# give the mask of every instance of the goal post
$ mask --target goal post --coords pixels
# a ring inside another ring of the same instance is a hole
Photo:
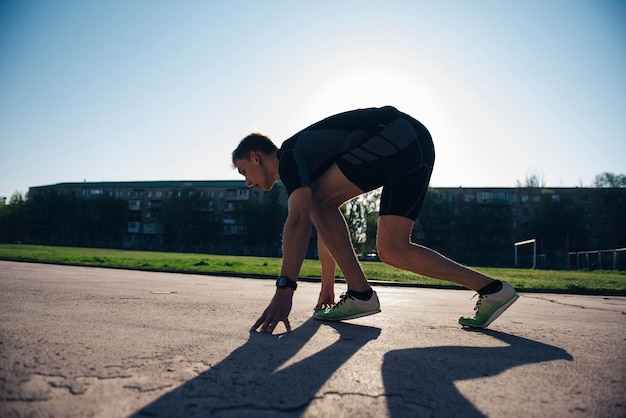
[[[515,255],[515,267],[518,267],[518,247],[531,244],[533,245],[533,256],[532,269],[536,268],[536,239],[528,239],[530,240],[521,241],[514,243]]]

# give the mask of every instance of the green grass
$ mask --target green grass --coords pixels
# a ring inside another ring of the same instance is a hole
[[[165,271],[227,274],[247,276],[274,276],[279,274],[281,262],[278,258],[156,252],[104,249],[0,244],[0,259],[77,265]],[[626,295],[626,271],[565,271],[497,268],[476,268],[493,277],[508,281],[519,290],[556,292]],[[430,279],[411,273],[396,269],[379,262],[362,262],[363,268],[369,280],[377,280],[428,286],[444,286],[457,287],[453,284]],[[315,260],[305,260],[301,272],[301,277],[319,277],[321,273],[319,262]],[[338,270],[337,277],[342,277]]]

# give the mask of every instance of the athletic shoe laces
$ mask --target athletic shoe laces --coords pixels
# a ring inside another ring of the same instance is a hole
[[[472,299],[477,296],[478,296],[478,299],[474,308],[474,311],[478,312],[480,308],[482,300],[488,295],[481,295],[477,293],[472,298]]]
[[[355,298],[351,296],[347,293],[349,292],[345,292],[340,295],[340,301],[331,308],[331,310],[337,309],[338,308],[345,302],[349,299],[355,300],[353,299]]]

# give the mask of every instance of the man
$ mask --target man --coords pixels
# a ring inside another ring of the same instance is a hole
[[[252,134],[243,139],[232,155],[233,166],[246,178],[247,186],[269,191],[276,182],[282,181],[288,192],[288,213],[283,232],[283,261],[275,295],[252,329],[271,334],[279,322],[284,322],[287,331],[292,331],[288,319],[301,265],[305,256],[311,232],[311,220],[316,227],[322,248],[326,248],[343,273],[348,289],[337,304],[323,310],[315,310],[314,317],[321,320],[343,320],[379,313],[380,309],[378,298],[365,277],[350,241],[348,228],[339,208],[346,201],[382,186],[377,239],[377,250],[381,261],[398,268],[436,279],[451,281],[477,291],[479,295],[474,317],[461,317],[458,322],[464,326],[485,328],[519,297],[508,283],[499,281],[461,265],[428,248],[411,243],[410,236],[425,197],[435,158],[434,148],[429,132],[420,122],[390,106],[380,108],[360,109],[331,116],[306,128],[284,142],[279,150],[267,137],[260,134]],[[322,265],[330,263],[327,257],[321,259]]]

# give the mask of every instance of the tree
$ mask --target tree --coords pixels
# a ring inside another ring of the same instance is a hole
[[[345,203],[341,208],[341,210],[348,226],[351,240],[357,252],[360,252],[360,246],[365,241],[367,222],[366,220],[365,207],[359,200],[361,198],[355,198]]]
[[[454,208],[455,204],[446,200],[444,194],[434,189],[429,189],[419,217],[419,221],[424,233],[424,244],[444,252],[449,252],[450,243],[449,237],[453,228],[452,220],[454,215]]]
[[[359,252],[372,251],[375,247],[378,209],[380,200],[381,193],[379,189],[369,192],[347,202],[341,209],[349,229],[351,239],[356,251]]]
[[[61,194],[55,192],[37,193],[33,198],[25,199],[16,198],[15,204],[23,206],[22,213],[24,237],[16,240],[27,240],[34,243],[54,245],[65,245],[102,246],[109,247],[121,245],[122,240],[125,229],[128,205],[125,201],[108,196],[77,196]]]
[[[545,187],[545,182],[543,174],[536,172],[530,172],[526,177],[524,182],[516,181],[516,187],[521,188],[541,188]]]
[[[270,191],[265,193],[263,202],[253,201],[254,200],[240,202],[233,213],[234,218],[245,228],[244,241],[247,245],[256,246],[266,246],[279,248],[280,244],[283,223],[287,215],[286,209],[280,204],[280,192],[278,188],[274,188]]]
[[[604,172],[597,175],[594,180],[593,186],[597,188],[622,188],[626,187],[626,174],[616,174],[608,172]]]
[[[621,187],[619,188],[604,188],[601,190],[604,200],[604,204],[608,221],[611,225],[611,232],[610,237],[606,245],[613,248],[620,248],[626,246],[626,218],[624,215],[626,212],[626,191]]]
[[[420,217],[420,223],[424,231],[426,245],[444,252],[464,254],[485,253],[496,254],[509,251],[509,244],[511,217],[510,206],[496,201],[488,203],[484,203],[473,200],[465,201],[448,201],[440,192],[431,190],[427,198]]]
[[[584,221],[584,209],[576,204],[569,196],[559,196],[558,198],[553,194],[547,192],[543,194],[532,228],[531,235],[536,237],[543,253],[554,255],[560,252],[562,253],[566,251],[568,245],[574,248],[579,247],[583,241],[585,232]]]
[[[165,243],[170,249],[187,250],[206,246],[216,243],[221,235],[222,224],[216,220],[212,212],[209,208],[209,198],[202,195],[192,188],[173,189],[169,198],[163,202],[162,219]]]
[[[9,242],[19,242],[23,240],[26,233],[27,220],[26,205],[26,197],[22,194],[16,191],[11,197],[8,205],[4,204],[4,200],[0,207],[0,241]]]
[[[127,202],[108,196],[89,197],[65,195],[54,193],[42,193],[26,202],[26,214],[30,239],[35,242],[55,245],[116,246],[121,244],[127,221]]]
[[[447,195],[445,191],[434,189],[429,189],[414,232],[413,241],[449,255],[459,262],[476,265],[499,265],[511,252],[510,244],[512,217],[511,205],[504,201],[490,199],[478,201],[469,195],[460,197],[454,194]]]

